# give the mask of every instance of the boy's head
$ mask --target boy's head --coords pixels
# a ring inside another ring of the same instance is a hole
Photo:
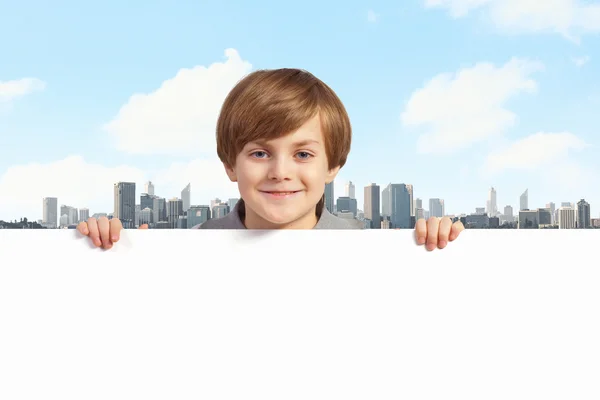
[[[259,70],[248,75],[233,88],[225,100],[217,124],[217,152],[230,179],[237,183],[246,207],[246,227],[308,227],[315,222],[315,209],[322,199],[326,183],[332,182],[340,168],[345,164],[351,145],[351,126],[346,110],[337,95],[324,83],[306,71],[294,69]],[[294,192],[289,194],[276,192]]]

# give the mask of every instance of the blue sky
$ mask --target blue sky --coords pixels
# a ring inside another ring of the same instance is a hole
[[[413,183],[416,198],[445,198],[447,213],[468,213],[485,206],[490,185],[496,187],[500,211],[508,203],[517,209],[519,196],[528,187],[531,208],[542,207],[548,202],[576,202],[583,197],[591,203],[593,217],[600,215],[600,188],[595,179],[600,169],[598,127],[600,123],[600,1],[448,0],[315,2],[237,1],[213,2],[187,1],[122,2],[106,1],[100,6],[71,1],[51,3],[36,1],[11,2],[0,0],[0,149],[0,219],[42,218],[42,196],[59,197],[59,204],[90,208],[90,212],[112,212],[112,184],[120,179],[138,182],[138,196],[146,179],[155,182],[157,194],[168,198],[179,196],[182,188],[191,181],[193,204],[208,204],[211,198],[237,197],[237,188],[228,181],[215,155],[214,124],[220,104],[230,88],[245,74],[259,68],[297,67],[309,70],[333,87],[347,107],[354,127],[353,151],[336,181],[336,196],[343,195],[344,183],[350,179],[356,184],[359,207],[363,201],[363,187],[370,183]]]

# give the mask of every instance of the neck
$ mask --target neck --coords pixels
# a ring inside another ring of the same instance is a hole
[[[264,229],[268,230],[279,229],[313,229],[318,222],[321,213],[319,211],[317,207],[315,207],[305,215],[293,221],[283,224],[277,224],[266,220],[247,208],[244,203],[240,200],[239,215],[241,221],[247,229]]]

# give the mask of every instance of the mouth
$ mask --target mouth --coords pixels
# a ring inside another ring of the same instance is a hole
[[[299,190],[297,191],[260,191],[261,193],[272,196],[276,197],[280,197],[282,198],[291,196],[300,192]]]

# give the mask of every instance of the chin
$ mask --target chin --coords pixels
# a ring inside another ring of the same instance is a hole
[[[273,224],[278,225],[283,225],[288,224],[295,221],[300,218],[300,215],[294,215],[286,213],[269,212],[265,212],[261,217],[267,221]]]

